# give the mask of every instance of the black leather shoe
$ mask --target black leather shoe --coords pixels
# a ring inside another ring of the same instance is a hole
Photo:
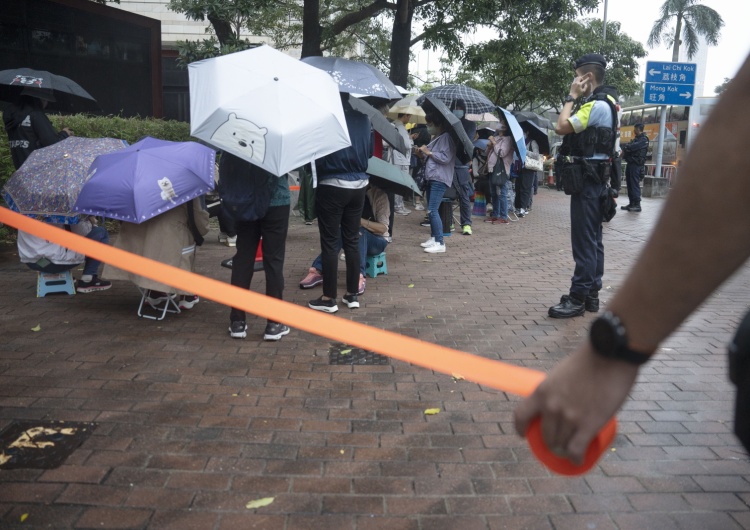
[[[590,293],[591,294],[587,295],[584,303],[585,311],[594,313],[599,311],[599,302],[598,293],[594,294]]]
[[[572,297],[568,295],[563,295],[559,304],[549,308],[548,313],[551,318],[570,318],[583,315],[585,312],[584,302]]]
[[[640,203],[636,203],[628,208],[628,211],[633,212],[641,212],[642,210]]]
[[[633,205],[631,204],[629,204],[625,206],[621,206],[621,210],[630,211]]]

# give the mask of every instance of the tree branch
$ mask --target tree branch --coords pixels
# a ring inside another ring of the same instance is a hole
[[[352,12],[344,16],[338,20],[332,25],[330,30],[332,35],[338,35],[349,27],[372,17],[389,6],[387,0],[375,0],[375,1],[356,12]]]

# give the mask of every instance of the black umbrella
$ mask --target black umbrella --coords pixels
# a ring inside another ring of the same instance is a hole
[[[437,111],[444,119],[449,124],[448,131],[456,143],[457,149],[457,156],[461,162],[468,163],[472,158],[474,147],[472,140],[467,135],[462,123],[448,108],[440,99],[433,98],[427,95],[421,105],[426,111],[433,110]]]
[[[362,62],[349,60],[339,57],[331,57],[311,56],[300,60],[329,73],[339,86],[340,92],[359,94],[393,100],[397,100],[403,97],[396,87],[385,74],[373,66]]]
[[[554,128],[552,122],[548,119],[533,112],[529,111],[511,111],[516,118],[519,123],[530,122],[536,125],[542,129],[550,129]]]
[[[49,110],[99,110],[96,100],[82,87],[77,83],[69,78],[46,71],[34,70],[27,68],[16,68],[0,71],[0,101],[16,102],[23,91],[29,95],[38,94],[43,99],[50,101]]]
[[[466,105],[466,113],[471,114],[481,114],[487,112],[491,113],[495,111],[495,104],[481,92],[472,88],[462,85],[443,85],[432,89],[427,92],[416,101],[419,106],[427,96],[440,100],[447,106],[457,99],[462,99]]]
[[[546,130],[541,128],[533,122],[529,121],[520,122],[521,127],[524,131],[528,131],[530,137],[538,143],[539,147],[540,153],[544,155],[549,155],[550,149],[549,139]]]
[[[373,129],[377,131],[383,138],[387,142],[402,154],[407,155],[409,150],[403,138],[393,124],[377,109],[368,103],[357,98],[350,97],[349,102],[353,109],[366,114],[370,119]]]

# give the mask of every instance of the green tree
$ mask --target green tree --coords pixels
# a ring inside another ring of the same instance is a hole
[[[724,78],[724,79],[723,83],[715,87],[714,92],[717,95],[721,95],[727,88],[732,79],[728,78]]]
[[[607,42],[602,42],[602,20],[591,19],[581,22],[572,20],[545,26],[530,21],[519,27],[516,21],[510,20],[498,25],[500,38],[467,48],[460,61],[464,66],[457,76],[459,80],[484,92],[494,102],[504,107],[511,107],[541,112],[551,109],[559,110],[562,105],[562,99],[567,94],[573,74],[572,62],[575,58],[595,50],[600,52],[607,60],[606,83],[615,86],[621,95],[635,94],[639,89],[639,84],[636,80],[638,69],[637,60],[647,54],[642,46],[621,31],[620,22],[608,22],[607,27]]]
[[[660,18],[656,20],[652,28],[647,43],[650,48],[660,44],[663,39],[672,49],[672,61],[678,62],[680,46],[684,42],[687,46],[687,54],[690,59],[697,53],[699,45],[699,36],[703,36],[709,45],[717,45],[724,22],[720,14],[711,8],[700,4],[698,0],[666,0],[660,10]],[[673,29],[668,27],[675,18],[675,25]]]

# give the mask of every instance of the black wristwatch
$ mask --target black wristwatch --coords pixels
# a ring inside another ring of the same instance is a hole
[[[565,97],[564,102],[565,103],[569,102],[573,102],[577,99],[569,94]]]
[[[595,352],[602,357],[624,361],[638,366],[643,364],[650,360],[651,355],[630,349],[628,345],[628,339],[625,327],[621,320],[610,311],[606,311],[593,322],[590,329],[589,336],[592,345]]]

